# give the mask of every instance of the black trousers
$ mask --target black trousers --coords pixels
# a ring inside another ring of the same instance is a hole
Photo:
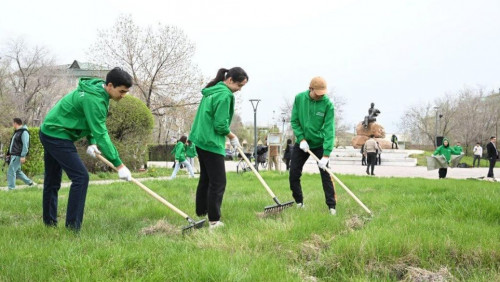
[[[398,149],[398,143],[396,142],[392,142],[391,146],[391,150],[392,148],[393,150],[395,145],[396,149]]]
[[[361,165],[363,166],[367,165],[366,160],[366,158],[364,154],[362,154]]]
[[[496,158],[489,158],[490,166],[489,165],[489,170],[487,176],[487,177],[491,177],[493,178],[494,176],[493,169],[495,166],[496,162]]]
[[[206,151],[196,146],[200,165],[200,175],[196,195],[196,213],[199,217],[208,214],[209,221],[219,221],[221,217],[221,208],[224,192],[225,194],[226,182],[226,173],[225,169],[224,156],[207,151]]]
[[[374,167],[377,161],[377,153],[373,152],[368,152],[367,155],[367,167],[366,171],[369,175],[370,174],[369,170],[371,167],[371,173],[373,176],[374,172]]]
[[[289,158],[284,158],[286,167],[286,170],[289,171],[290,167],[290,163],[291,159]]]
[[[439,176],[439,178],[446,178],[447,172],[447,168],[439,168],[438,172]]]
[[[301,178],[302,174],[303,167],[310,155],[301,150],[299,144],[295,144],[291,159],[289,178],[290,187],[291,191],[296,203],[303,203],[303,196],[300,178]],[[325,198],[326,205],[330,208],[336,208],[335,192],[333,183],[330,177],[329,173],[323,170],[318,168],[320,171]],[[323,156],[323,149],[321,146],[320,148],[310,149],[320,160]]]
[[[473,167],[475,167],[476,159],[478,164],[477,165],[478,168],[480,166],[480,162],[481,156],[479,155],[474,155],[473,163]]]
[[[45,169],[42,206],[43,204],[43,220],[46,225],[57,225],[58,192],[61,186],[62,169],[64,170],[72,182],[70,187],[66,215],[66,227],[76,230],[80,229],[83,219],[84,209],[89,179],[87,170],[80,158],[73,141],[49,137],[40,131],[40,140],[44,148],[44,157]]]

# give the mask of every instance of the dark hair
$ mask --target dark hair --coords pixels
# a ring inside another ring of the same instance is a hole
[[[180,142],[181,142],[185,144],[187,140],[187,137],[183,135],[184,136],[180,136],[182,137],[177,141]]]
[[[188,145],[191,145],[192,143],[192,141],[191,140],[187,140]]]
[[[372,134],[368,137],[373,138],[376,136],[373,134]]]
[[[19,118],[14,118],[13,121],[15,123],[21,125],[23,124],[22,120]]]
[[[132,83],[132,78],[129,73],[128,73],[121,68],[119,67],[115,67],[111,71],[110,70],[106,76],[106,85],[107,85],[112,82],[113,87],[124,86],[128,88],[132,87],[133,81]]]
[[[479,141],[478,143],[477,141],[476,145],[480,145]]]
[[[491,136],[490,139],[491,140],[497,137],[494,136]]]
[[[291,139],[287,139],[287,144],[291,144],[292,142],[292,140]]]
[[[229,70],[224,68],[219,69],[215,78],[206,85],[205,88],[211,87],[217,84],[218,82],[223,81],[228,78],[232,78],[233,81],[238,82],[242,82],[246,79],[248,82],[248,76],[244,70],[240,67],[234,67],[230,69]]]

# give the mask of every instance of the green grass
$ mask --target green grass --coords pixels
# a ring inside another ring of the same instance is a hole
[[[330,216],[325,205],[319,175],[304,174],[302,182],[306,206],[304,210],[289,208],[280,214],[263,218],[261,215],[264,207],[273,203],[266,191],[251,173],[240,175],[229,173],[222,209],[224,228],[213,231],[203,228],[183,237],[179,229],[188,222],[164,206],[131,183],[119,183],[89,187],[83,227],[78,235],[63,228],[68,193],[69,189],[61,189],[59,197],[59,226],[55,228],[44,228],[41,218],[41,190],[33,188],[1,193],[0,210],[0,281],[136,280],[173,281],[301,281],[315,279],[322,281],[396,281],[409,275],[410,266],[435,272],[445,267],[458,280],[481,281],[498,281],[500,277],[500,184],[482,181],[446,179],[442,180],[340,176],[343,181],[373,212],[374,216],[370,217],[337,185],[338,197],[337,216]],[[173,181],[147,181],[146,185],[187,213],[194,216],[194,204],[197,179],[179,178]],[[273,172],[264,172],[263,176],[281,201],[292,200],[287,177]],[[162,232],[146,235],[140,230],[162,223]]]
[[[424,154],[414,154],[409,156],[412,158],[416,158],[417,160],[417,166],[427,166],[427,161],[426,157],[432,155],[434,151],[424,151]],[[466,163],[468,166],[472,167],[473,161],[473,157],[471,156],[464,156],[461,161],[461,163]],[[480,167],[489,167],[489,160],[485,158],[482,158],[480,162]],[[495,167],[496,168],[500,167],[500,160],[496,162]]]

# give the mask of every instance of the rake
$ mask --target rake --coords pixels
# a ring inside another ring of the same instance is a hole
[[[183,235],[187,231],[191,231],[193,228],[198,229],[202,227],[207,219],[203,219],[199,221],[194,220],[185,213],[163,198],[147,187],[136,179],[132,178],[131,181],[137,185],[145,191],[150,195],[184,218],[188,221],[189,225],[183,227],[182,230]],[[110,162],[105,158],[99,154],[96,154],[96,157],[106,164],[111,168],[116,171],[117,171],[116,167]]]
[[[281,203],[273,192],[249,160],[244,153],[240,147],[238,145],[237,149],[240,154],[245,161],[265,188],[272,198],[276,204],[274,205],[270,205],[265,207],[264,212],[267,213],[273,213],[280,212],[284,209],[290,207],[294,204],[294,201],[290,201],[285,203]]]
[[[372,212],[355,196],[346,185],[337,178],[330,169],[326,168],[324,170],[330,174],[330,176],[334,178],[342,187],[368,214],[372,215]],[[314,153],[308,149],[308,153],[318,162],[320,161],[316,155],[314,155]]]

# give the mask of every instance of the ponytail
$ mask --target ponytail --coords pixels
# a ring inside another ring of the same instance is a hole
[[[240,67],[234,67],[230,69],[229,70],[224,68],[219,69],[215,78],[206,85],[205,88],[211,87],[217,84],[218,82],[223,81],[228,78],[232,78],[233,81],[238,82],[242,82],[246,79],[248,82],[248,76],[244,70]]]

